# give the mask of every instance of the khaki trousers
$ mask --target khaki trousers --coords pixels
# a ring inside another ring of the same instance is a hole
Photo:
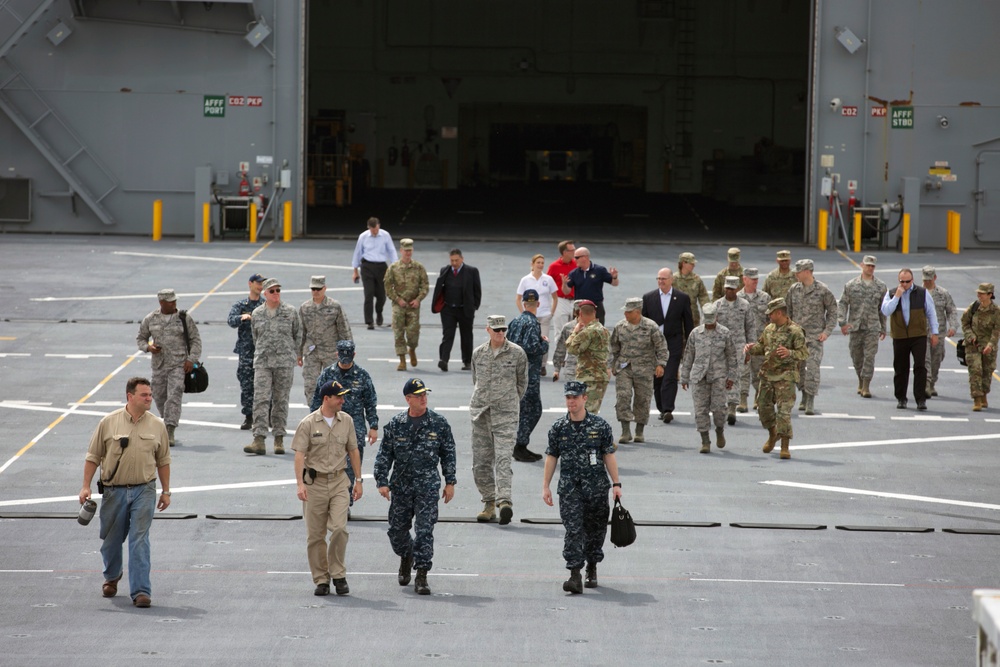
[[[345,556],[349,535],[346,528],[349,503],[349,481],[345,472],[341,469],[333,473],[319,473],[312,483],[306,485],[307,493],[306,499],[303,503],[303,513],[307,530],[307,555],[314,584],[329,583],[330,579],[346,578]],[[326,540],[327,532],[331,533],[328,545]]]

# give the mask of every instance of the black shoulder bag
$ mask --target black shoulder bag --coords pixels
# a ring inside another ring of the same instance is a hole
[[[184,393],[199,393],[203,392],[208,388],[209,382],[209,376],[203,364],[195,363],[192,370],[185,374],[184,387]],[[178,312],[181,319],[187,352],[190,353],[190,338],[187,323],[187,313],[184,309]]]
[[[956,352],[959,362],[963,366],[967,366],[965,340],[963,336],[956,344]],[[977,300],[969,309],[974,317],[979,308],[980,304]]]

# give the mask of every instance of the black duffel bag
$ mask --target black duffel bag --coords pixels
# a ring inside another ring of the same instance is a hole
[[[625,547],[632,544],[636,538],[636,534],[635,525],[631,516],[627,509],[622,506],[620,500],[616,498],[611,517],[611,542],[617,547]]]
[[[199,364],[195,364],[192,370],[185,374],[184,385],[184,393],[199,393],[203,392],[208,388],[209,382],[209,377],[207,371],[203,365]]]

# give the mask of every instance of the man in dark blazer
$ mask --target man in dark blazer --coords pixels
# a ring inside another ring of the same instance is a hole
[[[436,282],[432,300],[432,311],[440,312],[443,330],[443,336],[439,351],[439,368],[446,373],[455,335],[456,326],[460,330],[461,342],[462,370],[471,370],[473,339],[474,313],[480,308],[482,291],[478,268],[465,264],[460,249],[455,248],[450,251],[450,265],[443,267]]]
[[[652,320],[658,325],[666,340],[669,356],[662,378],[654,378],[654,395],[657,408],[660,412],[660,419],[665,423],[672,422],[677,392],[679,368],[686,340],[693,328],[693,324],[690,297],[679,290],[672,289],[673,275],[671,268],[662,268],[657,275],[658,288],[643,295],[642,315]]]

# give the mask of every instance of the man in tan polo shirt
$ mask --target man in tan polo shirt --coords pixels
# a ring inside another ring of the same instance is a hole
[[[99,465],[101,469],[99,487],[103,486],[100,510],[100,534],[103,540],[101,549],[104,565],[103,597],[114,597],[123,574],[122,544],[129,539],[129,592],[136,607],[148,608],[151,604],[149,529],[154,515],[154,506],[162,512],[170,505],[170,456],[167,430],[163,420],[149,412],[154,395],[149,380],[133,376],[126,384],[126,406],[110,413],[101,420],[94,432],[85,459],[83,486],[79,494],[81,505],[91,497],[91,483]],[[162,486],[162,495],[156,500],[156,479],[158,475]]]
[[[307,555],[317,596],[329,595],[331,578],[338,595],[350,594],[346,578],[345,555],[349,535],[346,528],[351,491],[343,463],[348,454],[354,474],[353,498],[358,501],[362,495],[361,463],[355,429],[351,416],[342,411],[345,396],[350,390],[335,380],[321,386],[319,393],[322,402],[321,407],[300,421],[293,438],[292,448],[295,452],[295,471],[297,482],[297,496],[303,503],[303,510],[307,531]],[[328,545],[326,539],[328,530],[332,534]]]

